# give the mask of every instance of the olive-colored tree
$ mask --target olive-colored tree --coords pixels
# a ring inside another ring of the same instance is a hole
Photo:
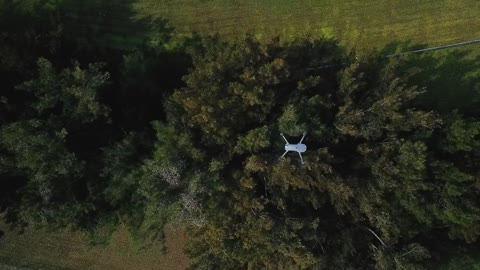
[[[410,84],[400,74],[394,61],[384,61],[371,57],[360,59],[344,55],[335,43],[323,40],[282,43],[276,40],[263,45],[249,38],[235,43],[227,43],[214,38],[206,40],[201,49],[193,53],[194,69],[185,77],[186,87],[175,91],[167,107],[169,114],[166,125],[177,138],[175,142],[161,142],[183,157],[190,171],[185,171],[183,180],[188,183],[196,169],[203,176],[195,181],[204,192],[195,194],[205,221],[201,226],[193,226],[193,238],[190,252],[195,269],[221,268],[226,269],[291,268],[422,269],[436,249],[427,239],[433,234],[443,234],[442,242],[456,237],[466,241],[476,241],[480,207],[477,202],[478,162],[478,121],[457,114],[442,116],[434,112],[415,109],[416,99],[424,93],[424,89]],[[282,152],[283,143],[278,134],[282,132],[294,142],[304,131],[308,132],[304,167],[300,166],[297,154],[288,155],[284,160],[276,161]],[[334,66],[341,61],[351,64]]]

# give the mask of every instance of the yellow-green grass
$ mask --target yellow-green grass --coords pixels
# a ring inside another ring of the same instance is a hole
[[[380,48],[393,41],[410,41],[432,45],[441,45],[480,38],[480,1],[476,0],[241,0],[135,0],[134,6],[137,16],[145,18],[149,17],[166,18],[180,35],[195,32],[206,34],[218,33],[222,36],[233,38],[240,36],[244,33],[251,33],[261,39],[279,35],[286,39],[307,35],[315,37],[326,36],[337,38],[341,43],[349,48],[363,49]]]
[[[480,39],[480,1],[476,0],[241,0],[82,0],[62,0],[67,29],[80,38],[84,36],[94,37],[98,43],[115,48],[124,48],[150,38],[152,27],[159,25],[151,19],[166,19],[179,35],[189,35],[193,32],[204,34],[218,34],[229,39],[241,37],[248,32],[261,40],[276,36],[288,39],[304,36],[318,37],[325,36],[337,39],[348,48],[360,50],[380,49],[391,42],[408,41],[434,46],[476,39]]]
[[[90,245],[86,235],[76,232],[61,232],[51,233],[40,230],[28,229],[21,235],[17,230],[12,230],[0,220],[0,230],[5,233],[0,239],[0,267],[4,264],[27,267],[33,269],[46,269],[51,270],[64,269],[81,270],[86,269],[97,270],[129,270],[133,269],[144,270],[157,269],[161,270],[166,269],[185,269],[189,262],[183,251],[187,238],[186,234],[182,231],[168,231],[167,236],[167,254],[163,255],[160,247],[155,246],[138,252],[134,247],[125,229],[121,227],[116,231],[110,244],[106,247]]]

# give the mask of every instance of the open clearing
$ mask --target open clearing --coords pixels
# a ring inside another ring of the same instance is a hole
[[[278,35],[288,39],[309,34],[314,37],[325,36],[335,37],[348,47],[361,49],[381,47],[393,41],[410,41],[432,45],[439,45],[480,38],[480,1],[476,0],[323,0],[302,0],[298,1],[288,0],[247,0],[243,1],[229,0],[137,0],[134,7],[139,17],[163,17],[169,20],[172,26],[176,28],[178,33],[182,34],[194,31],[204,34],[211,34],[215,33],[232,38],[247,32],[254,34],[260,39]]]
[[[131,242],[125,229],[121,228],[116,232],[110,244],[106,247],[89,245],[87,237],[80,233],[65,232],[61,233],[50,233],[42,231],[28,229],[22,234],[18,234],[18,231],[11,231],[4,223],[0,221],[0,230],[5,233],[0,239],[0,263],[4,263],[36,269],[45,269],[54,270],[59,269],[124,270],[139,269],[143,270],[158,269],[185,269],[189,261],[183,251],[187,238],[182,231],[170,231],[167,235],[167,254],[163,255],[159,247],[154,247],[144,250],[136,251]]]
[[[319,37],[323,36],[335,38],[348,48],[360,50],[380,49],[393,42],[404,42],[408,41],[429,46],[435,46],[476,39],[480,39],[480,1],[474,0],[303,0],[296,1],[292,0],[147,0],[64,0],[64,11],[68,23],[78,33],[95,38],[99,44],[115,48],[138,44],[142,40],[154,38],[149,31],[159,26],[153,19],[166,19],[168,25],[174,28],[178,35],[189,35],[193,32],[204,34],[216,34],[231,39],[241,37],[247,33],[253,34],[259,40],[277,36],[287,39],[304,36]]]

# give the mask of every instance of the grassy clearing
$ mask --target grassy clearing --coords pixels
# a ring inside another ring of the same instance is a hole
[[[301,36],[319,37],[324,36],[337,38],[346,47],[362,51],[368,49],[381,49],[387,44],[397,41],[410,41],[431,46],[447,44],[480,38],[480,1],[474,0],[357,0],[247,0],[243,1],[233,0],[86,0],[82,1],[63,0],[64,13],[69,31],[75,33],[80,38],[91,37],[96,43],[113,48],[124,48],[152,38],[153,29],[163,29],[163,25],[154,19],[166,19],[179,35],[189,35],[193,32],[204,34],[213,34],[217,33],[226,38],[236,38],[246,33],[251,33],[261,40],[280,35],[283,39],[290,39]]]
[[[115,233],[111,243],[106,247],[93,247],[89,245],[87,237],[80,233],[65,232],[59,233],[50,233],[37,230],[27,229],[23,234],[10,230],[4,223],[0,221],[0,230],[5,233],[0,239],[0,262],[18,266],[39,268],[52,270],[61,269],[123,270],[138,269],[185,269],[189,261],[183,252],[187,237],[182,231],[170,231],[167,235],[167,243],[168,249],[167,254],[163,256],[159,246],[140,251],[136,251],[131,242],[125,229],[121,228]]]
[[[255,34],[259,39],[279,35],[287,39],[305,35],[317,36],[329,36],[337,38],[347,47],[360,49],[371,48],[381,48],[392,41],[411,41],[433,45],[439,45],[480,38],[480,1],[474,0],[393,0],[303,0],[299,1],[289,0],[247,0],[243,1],[230,0],[136,0],[134,6],[138,17],[162,17],[168,19],[181,35],[194,31],[204,34],[218,33],[223,36],[233,38],[243,33],[249,32]]]

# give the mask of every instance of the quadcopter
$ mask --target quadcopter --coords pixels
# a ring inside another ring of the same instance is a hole
[[[304,144],[302,144],[303,139],[305,138],[306,132],[304,132],[302,137],[298,144],[290,144],[283,134],[282,132],[280,135],[284,140],[286,143],[284,149],[285,147],[285,152],[279,159],[283,158],[288,152],[293,151],[297,152],[299,154],[302,166],[304,163],[301,152],[302,153],[305,152],[307,150],[307,146]]]

